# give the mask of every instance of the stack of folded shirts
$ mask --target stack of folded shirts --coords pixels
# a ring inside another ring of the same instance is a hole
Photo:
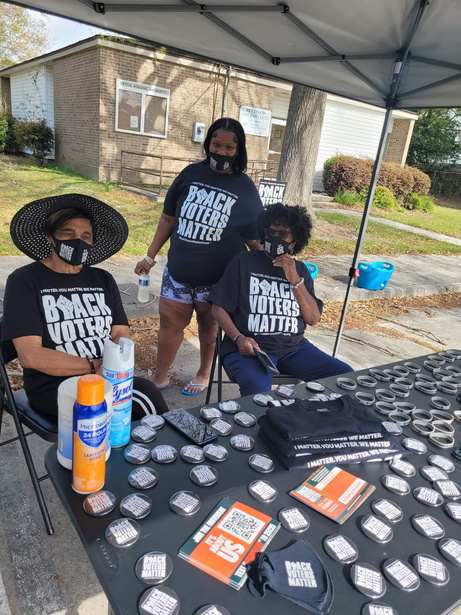
[[[267,444],[288,470],[312,468],[327,464],[342,464],[358,462],[386,460],[410,454],[393,437],[389,435],[381,423],[370,410],[347,395],[326,401],[297,400],[290,406],[268,408],[266,415],[259,417],[260,433]]]

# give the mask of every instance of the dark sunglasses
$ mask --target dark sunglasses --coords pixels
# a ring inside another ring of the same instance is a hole
[[[270,228],[268,228],[264,230],[264,232],[265,236],[270,238],[273,237],[277,236],[283,240],[288,240],[291,234],[291,231],[287,230],[281,230],[277,231],[277,230]]]

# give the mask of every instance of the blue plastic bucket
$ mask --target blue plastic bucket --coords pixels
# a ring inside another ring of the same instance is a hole
[[[392,263],[379,261],[381,262],[358,263],[359,275],[357,279],[357,287],[364,288],[370,290],[383,290],[386,286],[394,270],[394,266]]]
[[[316,276],[318,272],[318,266],[314,264],[309,262],[305,262],[304,264],[305,264],[309,271],[313,280]]]

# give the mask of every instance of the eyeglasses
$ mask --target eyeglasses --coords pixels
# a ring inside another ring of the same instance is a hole
[[[277,230],[270,228],[268,228],[264,230],[264,232],[266,237],[273,237],[277,236],[281,239],[284,240],[288,240],[291,235],[291,231],[289,230]]]

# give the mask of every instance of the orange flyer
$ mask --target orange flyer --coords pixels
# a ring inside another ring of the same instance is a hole
[[[371,494],[375,490],[374,486],[342,469],[332,465],[326,465],[318,468],[300,485],[290,492],[292,496],[318,512],[340,524],[344,523]]]
[[[199,528],[179,550],[179,556],[194,565],[223,582],[237,589],[243,585],[246,579],[246,565],[251,562],[259,551],[264,550],[278,530],[280,526],[279,522],[264,514],[244,504],[225,497],[215,508]]]

